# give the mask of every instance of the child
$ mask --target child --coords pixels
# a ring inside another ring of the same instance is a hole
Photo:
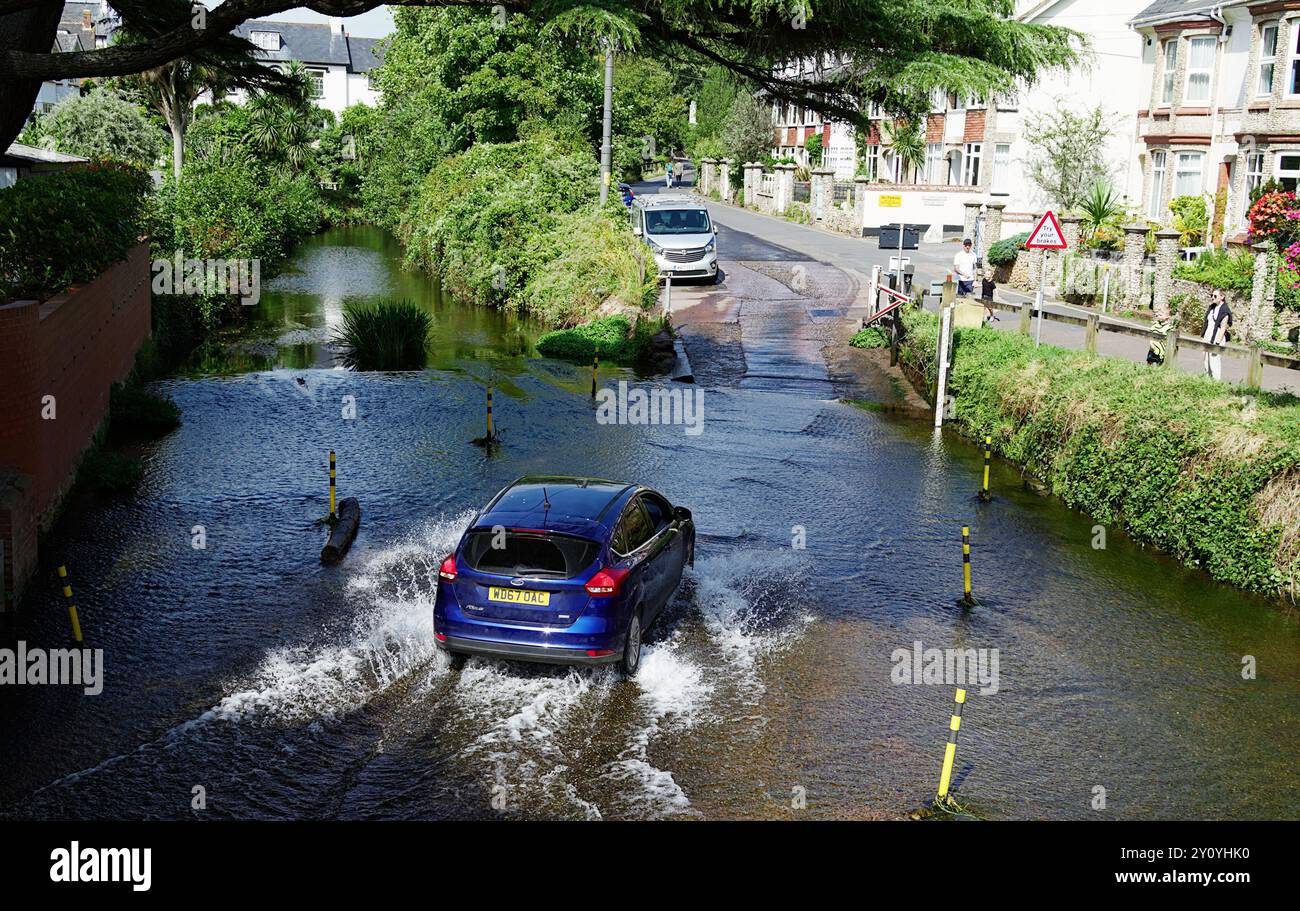
[[[994,278],[994,270],[986,267],[981,284],[981,298],[984,302],[986,313],[985,322],[1000,321],[993,308],[994,294],[996,286]]]

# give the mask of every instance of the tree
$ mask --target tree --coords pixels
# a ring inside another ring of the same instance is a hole
[[[909,170],[915,173],[925,166],[926,143],[919,119],[905,117],[884,122],[883,137],[892,154],[900,163],[898,178],[902,181]]]
[[[1077,210],[1094,184],[1110,182],[1111,174],[1105,155],[1105,145],[1111,134],[1109,118],[1101,106],[1078,112],[1059,99],[1051,111],[1036,113],[1027,119],[1025,134],[1030,146],[1028,169],[1029,177],[1044,193],[1051,203],[1067,211]]]
[[[92,158],[102,158],[150,166],[157,160],[162,148],[162,134],[141,109],[115,91],[101,89],[90,93],[66,98],[36,124],[41,144],[66,153]]]
[[[722,141],[728,153],[740,164],[757,160],[769,153],[773,143],[773,133],[770,111],[759,103],[753,93],[745,91],[736,95],[723,126]]]
[[[863,125],[862,101],[876,101],[899,114],[920,113],[936,89],[989,98],[1077,60],[1084,40],[1076,31],[1015,20],[1015,0],[967,0],[961,3],[936,3],[932,0],[830,0],[811,6],[804,0],[740,0],[722,9],[712,0],[645,0],[636,4],[603,0],[409,0],[405,5],[476,7],[528,14],[553,38],[577,39],[595,32],[616,36],[623,50],[637,49],[655,58],[704,60],[724,67],[777,99],[808,106],[831,117]],[[302,0],[228,0],[209,10],[181,0],[114,0],[124,24],[144,39],[90,51],[54,52],[60,4],[46,0],[0,0],[0,147],[5,147],[23,126],[43,79],[135,74],[223,42],[253,46],[229,34],[239,23],[295,8]],[[776,74],[775,63],[800,59],[823,59],[828,54],[846,62],[812,77]],[[382,0],[312,0],[311,9],[329,15],[354,15],[381,5]]]

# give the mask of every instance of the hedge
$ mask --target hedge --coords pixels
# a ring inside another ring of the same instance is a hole
[[[0,299],[48,299],[73,285],[90,281],[110,266],[124,259],[147,231],[148,192],[152,181],[144,170],[126,164],[99,162],[35,178],[24,179],[0,193]]]
[[[1254,390],[1247,397],[1229,384],[1204,377],[1047,345],[1037,347],[1024,335],[982,328],[956,330],[950,391],[958,425],[975,439],[991,434],[995,449],[1049,484],[1052,492],[1103,524],[1114,524],[1223,582],[1300,601],[1300,398]],[[937,321],[933,314],[910,313],[901,356],[933,383]]]

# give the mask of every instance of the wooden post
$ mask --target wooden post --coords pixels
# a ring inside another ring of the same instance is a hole
[[[1165,360],[1163,366],[1167,368],[1175,368],[1179,347],[1179,337],[1180,333],[1178,327],[1173,327],[1167,335]]]
[[[891,333],[891,344],[890,367],[898,366],[899,358],[899,323],[897,319],[897,307],[894,312],[894,318],[890,320]],[[892,271],[888,278],[888,287],[892,290],[898,290],[899,276]],[[878,293],[876,299],[878,300]]]
[[[934,425],[936,429],[941,427],[945,415],[947,378],[951,344],[951,322],[956,290],[952,274],[946,276],[940,303],[940,321],[938,347],[938,372],[935,403],[935,418]]]
[[[1031,325],[1033,306],[1029,302],[1021,305],[1019,313],[1019,322],[1018,329],[1020,333],[1027,336],[1031,334]]]
[[[1087,317],[1087,322],[1085,340],[1085,351],[1090,355],[1097,355],[1097,339],[1099,324],[1099,315],[1096,313],[1090,313]]]
[[[1257,389],[1262,387],[1262,366],[1261,346],[1256,343],[1250,345],[1248,350],[1245,386],[1248,388]]]

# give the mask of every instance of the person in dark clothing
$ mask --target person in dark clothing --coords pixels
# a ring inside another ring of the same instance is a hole
[[[993,268],[985,268],[981,282],[981,297],[986,310],[985,322],[1000,321],[993,308],[994,296],[996,285]]]

